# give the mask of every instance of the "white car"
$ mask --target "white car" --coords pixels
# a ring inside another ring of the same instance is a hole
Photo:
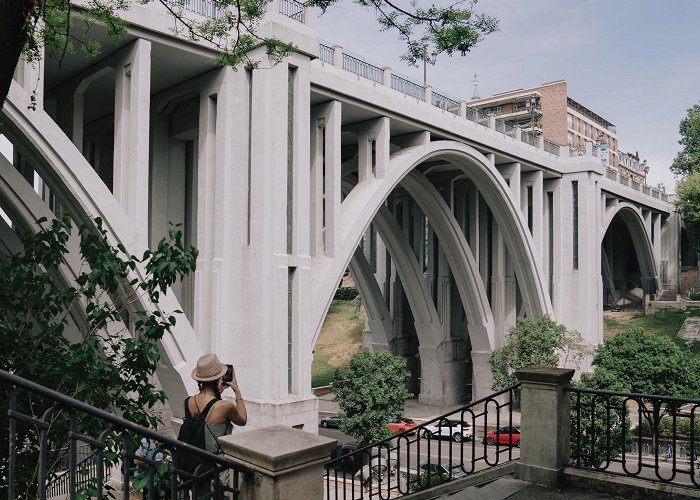
[[[432,424],[426,425],[422,430],[421,437],[428,439],[440,439],[444,438],[451,439],[456,442],[469,441],[473,439],[473,428],[466,422],[455,420],[444,419]]]

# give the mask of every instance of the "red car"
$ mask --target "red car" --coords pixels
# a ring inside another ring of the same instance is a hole
[[[387,425],[388,429],[394,434],[398,434],[405,431],[409,435],[414,435],[416,431],[415,432],[416,423],[411,419],[403,417],[395,417],[389,419]]]
[[[494,445],[494,444],[515,446],[519,448],[521,439],[520,430],[518,427],[502,427],[494,431],[488,432],[485,436],[483,442],[488,445]]]

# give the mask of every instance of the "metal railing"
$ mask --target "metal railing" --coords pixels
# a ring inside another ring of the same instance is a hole
[[[424,87],[418,84],[399,76],[392,74],[391,77],[391,88],[404,94],[415,98],[419,100],[425,100],[425,92]]]
[[[619,183],[626,186],[629,186],[630,178],[627,176],[623,174],[620,174],[619,177]]]
[[[364,78],[366,78],[378,83],[383,83],[383,69],[373,65],[367,62],[344,53],[343,56],[343,69]]]
[[[305,5],[295,0],[278,0],[278,12],[283,15],[301,23],[305,23]]]
[[[320,58],[322,62],[327,63],[334,64],[334,51],[333,47],[322,44],[319,44],[320,48]]]
[[[651,192],[651,196],[654,198],[660,198],[660,191],[654,188],[652,188]]]
[[[22,496],[46,498],[46,493],[62,492],[72,499],[81,491],[89,496],[101,498],[108,493],[106,485],[111,468],[126,478],[146,477],[144,484],[151,496],[156,489],[166,493],[167,499],[187,498],[190,493],[204,496],[230,494],[235,499],[239,498],[240,475],[253,473],[250,469],[232,460],[165,436],[154,431],[4,371],[0,369],[0,427],[3,431],[0,455],[0,497],[13,499]],[[171,458],[183,452],[196,456],[200,462],[193,473],[176,468]],[[78,460],[78,448],[86,448],[89,453],[86,459]],[[148,443],[148,452],[140,454],[138,449]]]
[[[212,19],[218,19],[224,17],[224,10],[219,3],[212,0],[166,0],[166,3],[176,9],[181,9],[187,11]]]
[[[696,461],[700,444],[700,400],[575,388],[568,388],[571,395],[572,426],[571,439],[570,465],[577,468],[592,469],[618,475],[694,488],[700,487],[699,465]]]
[[[527,144],[537,147],[539,146],[539,137],[535,134],[531,132],[522,129],[521,134],[521,141]]]
[[[432,92],[432,96],[431,99],[432,105],[447,111],[456,115],[458,115],[460,106],[459,102],[440,94],[436,92]]]
[[[649,195],[651,194],[651,190],[650,186],[646,185],[645,184],[642,188],[643,193],[647,195]]]
[[[599,155],[599,147],[595,144],[593,144],[592,147],[592,155],[596,157],[600,156]]]
[[[640,183],[636,181],[632,180],[631,181],[631,185],[632,189],[639,191],[640,189]]]
[[[560,156],[560,145],[554,143],[545,139],[543,140],[544,150],[546,151],[557,156]]]
[[[616,181],[617,181],[617,171],[609,167],[607,167],[606,170],[606,177],[611,180]]]
[[[343,454],[325,464],[325,499],[330,500],[365,498],[392,498],[471,474],[511,461],[519,457],[520,436],[518,424],[513,421],[513,402],[519,384],[511,387],[403,432],[394,437],[360,448],[350,453]],[[450,425],[440,426],[441,421]]]

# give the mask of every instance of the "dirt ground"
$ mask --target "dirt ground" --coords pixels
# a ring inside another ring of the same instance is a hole
[[[622,330],[625,323],[634,318],[644,315],[644,311],[640,309],[627,309],[623,311],[603,311],[603,317],[613,320],[622,325],[619,327],[613,327],[607,326],[604,320],[604,339],[607,340]]]

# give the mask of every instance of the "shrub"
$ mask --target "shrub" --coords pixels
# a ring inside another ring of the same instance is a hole
[[[334,300],[343,300],[350,301],[355,299],[359,294],[357,289],[352,287],[339,287],[336,291],[334,296]]]

